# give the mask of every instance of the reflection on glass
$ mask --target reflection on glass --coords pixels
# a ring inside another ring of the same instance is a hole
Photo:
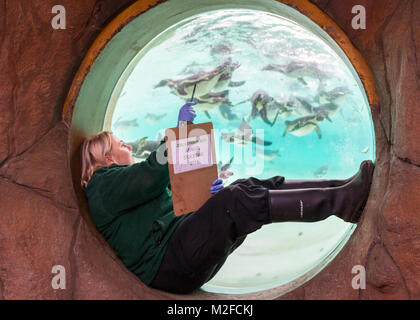
[[[370,112],[364,95],[350,70],[336,52],[312,32],[289,20],[264,12],[245,10],[224,10],[208,12],[181,22],[158,36],[141,52],[139,60],[122,89],[114,111],[111,130],[118,136],[131,143],[137,161],[142,161],[155,149],[165,129],[176,126],[179,108],[190,99],[195,85],[194,100],[200,102],[194,107],[197,114],[195,123],[211,121],[215,129],[216,153],[219,164],[219,175],[227,185],[239,178],[254,176],[261,179],[280,174],[288,179],[343,179],[355,174],[362,160],[374,158],[374,139]],[[268,225],[248,237],[244,244],[233,253],[219,273],[202,289],[215,292],[242,293],[270,288],[290,282],[321,264],[353,230],[354,226],[334,217],[318,223],[283,223]]]

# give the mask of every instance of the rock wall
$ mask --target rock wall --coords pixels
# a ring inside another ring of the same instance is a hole
[[[73,188],[68,156],[69,127],[61,118],[62,107],[73,78],[85,54],[100,31],[115,15],[135,1],[89,0],[64,0],[60,2],[67,10],[67,30],[53,30],[50,23],[53,16],[51,9],[57,2],[51,1],[2,0],[0,4],[0,68],[0,198],[0,299],[130,299],[175,297],[146,287],[123,266],[96,231],[89,220],[81,214],[84,204],[79,204]],[[313,0],[316,4],[337,22],[364,56],[373,70],[380,97],[380,112],[374,119],[377,142],[377,163],[371,193],[363,219],[345,248],[330,265],[310,281],[281,299],[420,299],[420,216],[417,211],[420,206],[420,142],[419,138],[420,64],[418,57],[420,47],[420,2],[407,0],[347,0]],[[367,14],[367,30],[354,30],[351,26],[351,7],[364,4]],[[367,287],[363,290],[354,290],[351,285],[353,265],[364,265],[367,272]],[[53,265],[63,265],[66,270],[66,290],[54,290],[51,285]]]
[[[377,153],[377,160],[373,184],[364,217],[347,245],[331,264],[312,280],[283,298],[322,299],[420,299],[420,294],[420,213],[419,181],[420,167],[420,141],[416,137],[420,130],[416,124],[420,119],[418,113],[420,93],[418,49],[420,42],[420,2],[407,0],[365,1],[331,1],[315,0],[314,2],[335,21],[346,33],[365,58],[373,71],[380,100],[379,113],[374,119]],[[356,30],[352,28],[352,8],[356,5],[363,5],[366,9],[366,30]],[[350,284],[356,274],[352,274],[352,267],[359,264],[366,268],[366,289],[354,290]]]

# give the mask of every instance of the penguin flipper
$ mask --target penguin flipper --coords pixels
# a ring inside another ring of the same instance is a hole
[[[238,87],[243,85],[247,82],[245,81],[231,81],[228,86],[231,87]]]
[[[289,124],[292,122],[288,120],[286,120],[285,123],[286,127],[282,135],[284,137],[289,130]]]
[[[301,82],[301,83],[306,86],[309,84],[301,77],[297,78],[297,80]]]
[[[262,120],[270,126],[272,127],[275,123],[279,114],[279,111],[277,111],[277,113],[273,121],[271,122],[267,117],[267,116],[265,112],[263,114],[261,111],[260,115]]]
[[[315,130],[317,134],[319,139],[323,138],[322,137],[322,133],[321,130],[318,125],[316,125]]]
[[[280,114],[280,111],[278,110],[276,115],[271,125],[271,126],[275,126],[274,125],[277,119],[279,114]]]
[[[256,144],[267,146],[272,145],[272,142],[268,141],[262,140],[254,136],[252,138],[252,142]]]
[[[224,118],[226,118],[230,121],[237,119],[239,119],[237,115],[232,112],[229,105],[228,105],[223,104],[219,106],[219,109]]]
[[[232,103],[228,98],[227,101],[226,100],[223,104],[227,106],[231,107],[234,105]]]
[[[206,98],[211,97],[222,97],[222,98],[227,96],[229,93],[228,89],[223,91],[217,92],[209,92],[204,96],[202,96]]]
[[[267,116],[266,108],[264,106],[264,110],[263,108],[259,113],[260,116],[263,121],[269,125],[272,126],[272,124],[269,120]]]
[[[267,117],[260,115],[262,120],[264,121],[262,122],[264,122],[270,126],[272,126],[272,122],[269,121]]]
[[[211,119],[211,117],[208,111],[206,109],[204,112],[206,116],[210,119]]]
[[[267,146],[272,145],[272,142],[268,141],[264,141],[264,145]]]
[[[251,101],[251,100],[249,97],[248,99],[241,101],[240,102],[233,105],[234,106],[236,106],[242,104],[246,102]]]
[[[312,107],[306,100],[302,99],[303,98],[296,97],[296,101],[297,99],[303,106],[306,112],[311,113],[313,112],[313,108]]]

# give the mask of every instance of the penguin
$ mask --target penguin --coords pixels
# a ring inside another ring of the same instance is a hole
[[[232,112],[232,105],[231,103],[227,104],[226,103],[222,103],[221,105],[220,103],[218,110],[220,115],[223,120],[230,121],[238,120],[239,118],[236,114]]]
[[[219,178],[222,179],[226,179],[233,175],[233,172],[227,170],[230,168],[234,158],[233,156],[228,163],[224,164],[223,165],[221,161],[218,162],[217,168],[218,166]]]
[[[244,82],[246,81],[241,81],[235,82],[231,80],[234,69],[235,71],[241,65],[238,63],[232,63],[232,59],[228,58],[223,64],[219,66],[222,70],[223,70],[219,79],[216,84],[212,90],[214,92],[218,92],[226,90],[229,87],[237,87],[241,86],[246,83]]]
[[[279,116],[284,119],[286,119],[290,117],[293,111],[294,107],[294,102],[291,100],[286,100],[274,99],[274,100],[271,105],[275,107],[278,111],[279,109]]]
[[[269,121],[268,117],[270,109],[277,109],[274,103],[274,99],[268,95],[268,93],[263,90],[257,90],[251,98],[252,108],[251,112],[250,119],[254,119],[259,116],[267,124],[272,127],[275,123],[278,116],[280,112],[278,109],[273,121]]]
[[[161,80],[154,88],[158,88],[163,86],[167,86],[171,89],[174,94],[183,99],[186,100],[190,98],[194,89],[196,85],[195,94],[196,97],[204,96],[213,90],[214,86],[216,85],[224,70],[224,65],[221,65],[212,70],[208,72],[202,72],[180,80],[166,79]]]
[[[247,145],[251,141],[256,144],[267,146],[272,144],[272,142],[262,140],[256,137],[253,133],[252,127],[247,122],[244,117],[236,133],[228,133],[222,134],[222,139],[229,143],[234,143],[238,145],[243,146]]]
[[[166,113],[160,114],[148,113],[145,115],[145,119],[149,124],[153,125],[156,124],[157,121],[159,121],[164,118],[167,114]]]
[[[234,173],[231,171],[221,171],[219,175],[219,178],[224,180],[229,178],[229,177],[233,176]]]
[[[323,165],[317,169],[318,170],[313,171],[314,176],[318,179],[320,179],[326,175],[328,171],[329,167],[329,165],[327,164],[325,164]]]
[[[319,103],[322,104],[328,103],[332,103],[338,105],[343,104],[346,99],[350,93],[350,90],[345,86],[340,86],[342,87],[337,87],[332,90],[327,92],[323,90],[321,90],[318,94]]]
[[[272,161],[276,158],[280,156],[279,151],[280,150],[273,150],[263,149],[257,148],[257,156],[258,156],[266,161]]]
[[[283,65],[277,64],[269,64],[261,70],[268,71],[276,71],[284,74],[289,77],[295,78],[299,81],[306,86],[308,84],[305,80],[306,77],[318,79],[321,83],[323,77],[327,77],[330,75],[320,69],[317,64],[313,62],[297,61],[292,61]]]
[[[112,125],[113,129],[121,134],[122,133],[126,131],[134,128],[139,127],[139,123],[138,123],[137,119],[127,120],[121,120],[122,117],[119,117],[116,122],[115,121]]]
[[[331,117],[332,117],[339,111],[339,107],[337,105],[330,103],[314,107],[306,100],[304,98],[296,97],[297,102],[298,101],[301,107],[299,107],[299,105],[295,105],[295,111],[299,113],[299,115],[304,116],[314,115],[318,117],[321,117],[328,120],[328,121],[332,122]]]
[[[283,133],[283,138],[288,132],[296,136],[304,136],[310,133],[315,130],[320,140],[322,138],[322,134],[321,130],[318,125],[318,123],[324,120],[322,117],[318,117],[315,115],[311,115],[296,119],[292,121],[285,120],[286,128]]]
[[[143,159],[147,158],[150,154],[152,152],[158,149],[162,139],[162,135],[161,137],[160,133],[156,141],[151,140],[147,140],[147,136],[133,142],[126,143],[132,147],[132,153],[136,158]]]
[[[211,97],[213,98],[208,98],[205,100],[195,99],[198,103],[199,104],[194,105],[193,108],[199,110],[204,111],[204,112],[209,119],[211,119],[211,117],[208,111],[221,106],[222,104],[227,105],[231,105],[231,104],[228,98],[222,97]]]
[[[225,90],[221,92],[212,93],[214,92],[209,92],[205,95],[204,95],[194,99],[197,100],[204,102],[209,101],[214,101],[214,99],[228,99],[229,91],[227,90]]]
[[[293,104],[293,110],[296,115],[301,117],[308,116],[313,114],[313,107],[305,98],[301,97],[295,97],[295,100]]]
[[[232,53],[232,46],[229,42],[227,45],[223,43],[220,43],[211,47],[210,53],[212,56],[221,55],[231,55]]]
[[[314,114],[319,115],[325,118],[329,121],[332,122],[331,118],[340,110],[340,107],[337,105],[333,103],[327,103],[313,108],[313,110]]]

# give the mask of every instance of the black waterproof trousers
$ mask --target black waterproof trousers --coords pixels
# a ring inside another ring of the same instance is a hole
[[[189,293],[199,288],[213,277],[225,262],[228,256],[239,246],[243,243],[247,235],[259,229],[264,225],[271,222],[268,204],[268,189],[280,189],[287,186],[283,185],[284,177],[276,176],[266,180],[260,180],[255,178],[241,179],[237,180],[214,195],[198,210],[182,221],[170,238],[167,250],[157,274],[150,286],[154,288],[173,293]]]

